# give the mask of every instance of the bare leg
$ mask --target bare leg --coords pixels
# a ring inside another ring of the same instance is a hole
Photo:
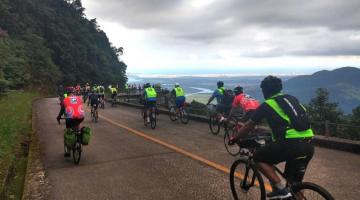
[[[276,184],[280,183],[281,181],[281,180],[276,173],[272,165],[266,164],[268,163],[258,162],[257,164],[260,170],[264,175],[266,177],[270,180],[271,183]]]

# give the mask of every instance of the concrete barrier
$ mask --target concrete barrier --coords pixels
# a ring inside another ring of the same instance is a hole
[[[320,135],[316,135],[314,139],[314,144],[318,146],[327,148],[332,149],[350,152],[360,154],[360,141],[356,141],[345,139],[332,137],[328,137]],[[189,114],[189,118],[192,120],[202,122],[208,122],[208,118],[206,116],[191,114]],[[139,104],[124,102],[117,102],[121,105],[123,105],[138,108],[140,109],[144,107],[143,106]],[[169,114],[168,110],[164,108],[158,108],[159,112],[163,114]]]

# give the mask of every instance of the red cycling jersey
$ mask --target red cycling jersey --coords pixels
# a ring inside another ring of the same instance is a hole
[[[77,119],[84,118],[85,114],[84,113],[82,101],[80,97],[78,96],[68,96],[63,100],[65,109],[66,117],[66,118]]]
[[[253,110],[258,108],[260,104],[259,102],[248,95],[244,93],[237,95],[234,99],[232,105],[233,108],[239,106],[244,110],[242,111],[246,112],[250,110]]]

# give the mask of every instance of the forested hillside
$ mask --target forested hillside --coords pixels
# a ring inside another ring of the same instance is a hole
[[[80,0],[65,1],[63,0],[0,0],[0,91],[6,86],[15,89],[31,87],[40,88],[44,90],[50,90],[60,83],[67,84],[86,83],[122,83],[126,82],[126,64],[118,60],[118,55],[122,52],[122,48],[117,48],[111,45],[105,33],[101,30],[97,24],[96,19],[88,20],[84,14],[84,9],[81,4]]]
[[[306,103],[310,102],[308,101],[315,96],[315,91],[319,88],[326,88],[330,95],[330,100],[338,103],[340,108],[346,113],[351,113],[354,108],[360,105],[360,69],[353,67],[344,67],[329,71],[325,70],[317,72],[311,75],[307,75],[295,77],[289,80],[284,83],[284,88],[285,92],[292,94],[298,97],[302,102]]]

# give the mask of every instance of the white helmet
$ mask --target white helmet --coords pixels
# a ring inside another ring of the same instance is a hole
[[[175,83],[175,87],[180,87],[180,84],[179,83]]]

